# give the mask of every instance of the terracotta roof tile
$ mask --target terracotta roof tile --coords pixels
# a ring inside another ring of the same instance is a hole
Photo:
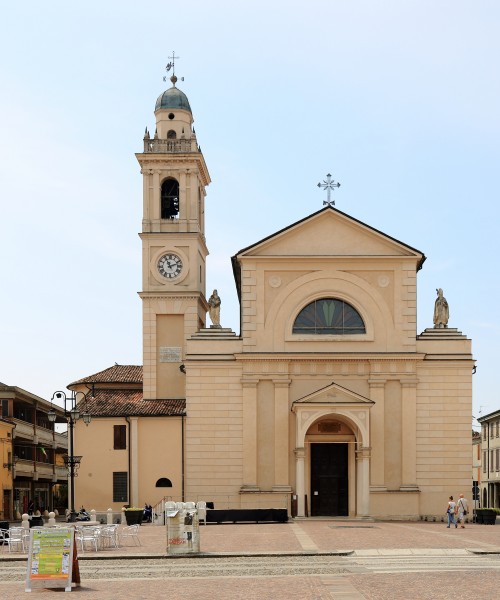
[[[143,367],[140,365],[119,365],[115,364],[115,365],[95,374],[87,376],[71,383],[70,386],[85,383],[143,383]]]
[[[80,410],[85,410],[94,417],[152,416],[179,416],[185,414],[185,399],[166,399],[144,400],[143,395],[141,390],[105,389],[96,389],[94,397],[87,396],[86,402],[84,399],[80,404]]]

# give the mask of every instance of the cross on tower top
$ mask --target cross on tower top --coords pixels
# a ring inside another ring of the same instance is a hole
[[[166,64],[165,70],[166,68],[167,74],[171,69],[172,71],[172,75],[170,79],[174,87],[178,79],[177,78],[175,74],[175,59],[179,59],[181,57],[175,56],[175,51],[172,51],[172,56],[169,56],[170,62]],[[167,80],[167,76],[163,76],[163,81]],[[182,76],[181,81],[185,80]]]
[[[323,205],[335,206],[335,201],[331,199],[331,191],[335,188],[339,188],[341,184],[331,179],[331,174],[327,174],[326,179],[321,184],[321,182],[317,184],[318,187],[327,190],[327,200],[323,201]]]

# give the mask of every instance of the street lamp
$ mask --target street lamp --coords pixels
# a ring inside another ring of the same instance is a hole
[[[81,417],[86,425],[88,426],[91,420],[91,415],[86,411],[81,415],[77,405],[78,401],[78,395],[81,394],[85,400],[87,394],[80,392],[74,392],[68,397],[65,392],[58,391],[53,394],[51,401],[58,400],[64,400],[64,412],[69,428],[69,455],[65,455],[65,462],[69,468],[71,502],[70,511],[70,522],[76,522],[77,512],[75,511],[74,492],[74,479],[82,457],[74,455],[74,436],[73,432],[75,422]],[[50,422],[54,423],[57,417],[56,413],[52,408],[48,413],[47,417]]]

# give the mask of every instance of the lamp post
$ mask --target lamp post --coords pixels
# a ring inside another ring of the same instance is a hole
[[[69,453],[65,461],[69,468],[70,486],[70,494],[71,498],[70,505],[70,522],[76,522],[77,512],[75,511],[74,492],[74,480],[76,475],[76,471],[80,464],[81,456],[74,456],[74,423],[81,417],[86,425],[88,426],[91,420],[91,416],[87,411],[80,415],[80,411],[77,405],[79,393],[85,400],[87,395],[82,392],[72,392],[69,398],[64,391],[58,391],[53,394],[51,402],[55,400],[64,400],[64,415],[68,424],[69,430]],[[47,415],[49,421],[55,423],[57,416],[55,412],[52,408]]]

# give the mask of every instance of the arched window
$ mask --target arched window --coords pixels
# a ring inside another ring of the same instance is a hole
[[[314,301],[301,310],[294,323],[293,330],[294,334],[338,335],[361,334],[366,333],[364,322],[358,312],[349,304],[340,299],[330,298],[322,298]]]
[[[172,482],[167,478],[160,478],[156,483],[156,487],[172,487]]]
[[[176,139],[176,132],[173,130],[169,130],[167,133],[167,139]]]
[[[179,185],[178,181],[172,178],[164,180],[161,187],[161,219],[168,219],[176,217],[179,212]]]

